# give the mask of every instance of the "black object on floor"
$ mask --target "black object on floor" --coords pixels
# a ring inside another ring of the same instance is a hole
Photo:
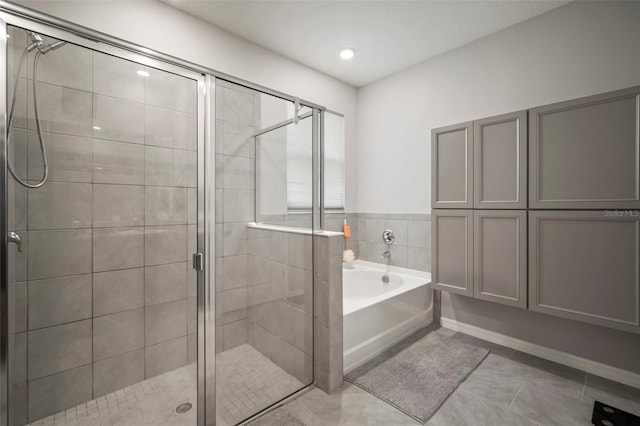
[[[640,426],[640,417],[595,400],[592,418],[592,424],[600,426]]]

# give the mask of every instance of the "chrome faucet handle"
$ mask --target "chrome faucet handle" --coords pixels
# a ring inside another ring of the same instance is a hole
[[[385,244],[388,245],[392,245],[395,240],[395,236],[392,230],[386,229],[388,230],[383,231],[382,235],[382,239]]]
[[[21,238],[19,234],[11,230],[8,234],[8,242],[17,244],[18,253],[23,251],[23,243]]]

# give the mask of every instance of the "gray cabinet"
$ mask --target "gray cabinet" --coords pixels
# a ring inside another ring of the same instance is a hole
[[[544,106],[530,110],[529,115],[529,198],[529,207],[536,209],[589,209],[640,208],[640,145],[638,128],[640,121],[640,86],[630,89]]]
[[[491,301],[522,308],[527,307],[527,212],[523,210],[474,210],[474,294],[475,298]]]
[[[614,215],[609,211],[529,211],[529,306],[531,310],[634,332],[640,334],[640,215]]]
[[[471,122],[458,125],[450,126],[432,130],[431,136],[432,156],[432,207],[437,208],[473,208],[473,127]]]
[[[433,288],[470,296],[474,295],[473,284],[473,210],[454,210],[442,209],[432,211],[432,282]]]
[[[494,209],[527,209],[527,111],[517,112],[474,121],[474,206],[477,210],[481,208]]]

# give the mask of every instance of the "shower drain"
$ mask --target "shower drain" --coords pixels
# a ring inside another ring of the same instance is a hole
[[[175,412],[179,414],[182,414],[187,412],[192,408],[192,404],[190,403],[184,403],[175,408]]]

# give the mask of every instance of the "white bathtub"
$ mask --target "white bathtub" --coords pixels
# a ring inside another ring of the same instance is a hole
[[[389,271],[390,282],[385,284],[381,281],[386,269],[385,265],[358,260],[343,268],[344,362],[345,373],[355,368],[419,329],[433,322],[433,297],[431,287],[431,274],[403,268],[391,267]]]

